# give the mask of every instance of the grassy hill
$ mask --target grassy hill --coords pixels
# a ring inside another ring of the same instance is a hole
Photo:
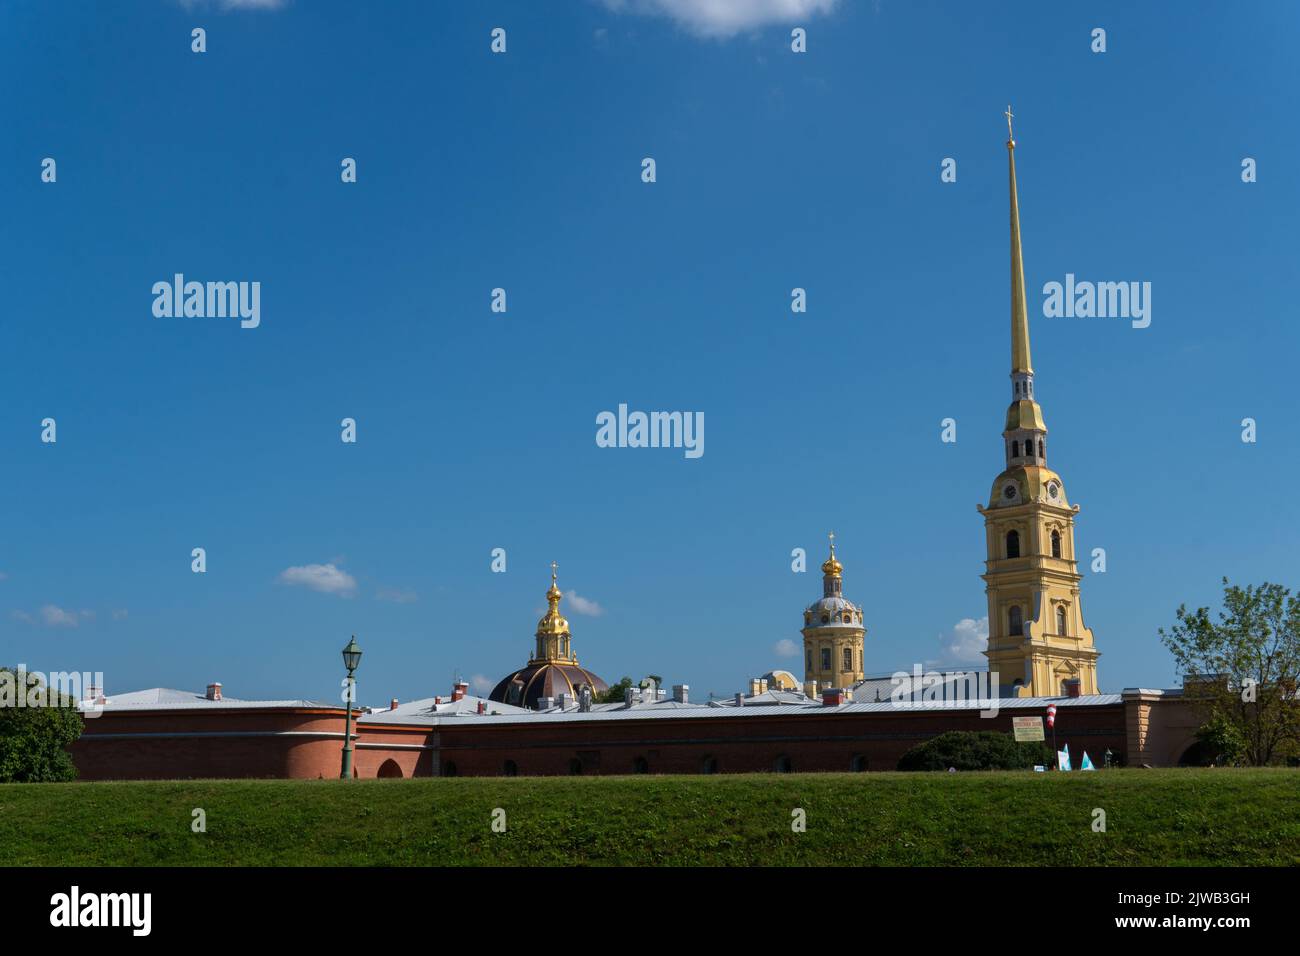
[[[1300,865],[1300,770],[1103,770],[1095,773],[838,774],[565,778],[473,778],[351,781],[197,781],[0,786],[0,841],[7,865],[549,865],[559,864],[864,865]],[[793,809],[806,810],[807,831],[792,833]],[[191,832],[194,809],[206,811],[206,833]],[[506,832],[490,828],[494,808],[505,809]],[[1095,807],[1106,812],[1106,833],[1092,830]]]

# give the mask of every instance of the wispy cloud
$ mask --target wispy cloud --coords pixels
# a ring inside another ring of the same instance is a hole
[[[482,674],[474,674],[470,680],[471,688],[478,694],[485,694],[491,691],[496,682]]]
[[[828,13],[836,7],[840,0],[600,0],[610,12],[666,17],[693,34],[704,37],[725,38],[772,23],[800,23],[815,15]]]
[[[332,563],[289,567],[280,573],[279,579],[286,584],[306,587],[322,593],[336,594],[345,597],[351,597],[356,593],[357,585],[355,578]]]
[[[76,612],[65,610],[54,605],[49,604],[42,607],[39,612],[40,620],[46,627],[77,627],[79,623],[79,616]],[[89,612],[82,612],[83,616]]]
[[[418,595],[415,591],[387,587],[379,589],[376,593],[376,599],[382,601],[390,603],[403,604],[412,603],[418,601]]]
[[[287,0],[177,0],[178,4],[187,10],[216,10],[222,12],[237,10],[274,10],[279,9],[287,5]]]
[[[603,607],[595,601],[581,596],[574,591],[568,591],[565,596],[568,608],[573,612],[582,615],[595,617],[602,616],[605,612]]]
[[[793,640],[788,638],[779,640],[773,645],[773,652],[779,656],[784,657],[797,657],[800,652],[800,646]]]

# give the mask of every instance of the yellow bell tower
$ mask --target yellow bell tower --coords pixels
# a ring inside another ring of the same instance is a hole
[[[861,608],[844,598],[842,591],[843,566],[835,556],[833,531],[830,537],[830,556],[821,566],[823,573],[823,597],[805,609],[803,634],[805,651],[805,689],[818,692],[832,688],[848,688],[863,680],[863,658],[865,630]]]
[[[1093,633],[1084,624],[1080,604],[1080,580],[1075,557],[1074,518],[1080,507],[1069,505],[1061,477],[1046,466],[1046,427],[1034,393],[1023,270],[1011,110],[1008,106],[1012,307],[1011,320],[1013,394],[1003,433],[1006,468],[994,481],[987,507],[978,507],[985,520],[987,555],[985,580],[989,617],[988,661],[1004,694],[1015,696],[1057,696],[1066,694],[1066,682],[1077,678],[1082,695],[1098,694]]]

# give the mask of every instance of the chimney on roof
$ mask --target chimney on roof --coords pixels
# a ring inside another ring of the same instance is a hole
[[[823,691],[822,700],[824,706],[839,706],[845,703],[845,690],[836,688],[830,688]]]
[[[804,682],[804,692],[807,697],[816,699],[818,691],[817,680],[809,680]]]
[[[390,710],[395,710],[398,708],[399,702],[398,698],[395,697],[390,699]]]
[[[85,700],[97,705],[103,704],[105,700],[102,690],[98,685],[91,683],[87,688],[84,696]]]
[[[740,707],[744,707],[744,694],[738,691],[735,695],[735,706]]]
[[[689,685],[681,684],[673,685],[673,700],[684,704],[689,702]]]
[[[558,697],[558,704],[562,710],[567,710],[573,703],[572,696],[567,692],[562,692]]]
[[[1066,697],[1075,698],[1081,696],[1081,681],[1077,678],[1065,680]]]
[[[222,701],[222,684],[218,682],[207,684],[206,695],[206,699],[210,701]]]
[[[537,704],[537,710],[550,710],[554,705],[554,698],[549,696],[538,697]]]
[[[479,700],[477,706],[477,714],[482,715],[486,713],[487,702],[483,700]]]
[[[456,702],[467,696],[468,688],[468,683],[463,681],[457,681],[453,686],[452,702]]]

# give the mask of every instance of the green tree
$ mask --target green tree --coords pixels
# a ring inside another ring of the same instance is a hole
[[[612,685],[603,693],[595,696],[594,703],[624,703],[626,691],[633,687],[633,682],[630,676],[624,676],[616,683]]]
[[[67,747],[80,737],[83,727],[83,718],[72,699],[46,687],[42,678],[35,674],[26,674],[26,686],[21,685],[16,671],[0,667],[0,782],[40,782],[75,780],[76,770]],[[27,702],[38,706],[17,706],[19,694]]]
[[[1241,588],[1224,579],[1223,606],[1215,620],[1206,606],[1190,612],[1184,604],[1178,608],[1174,626],[1158,631],[1184,677],[1184,695],[1203,719],[1202,739],[1214,747],[1237,748],[1241,759],[1252,765],[1267,765],[1300,750],[1300,705],[1296,697],[1297,678],[1300,674],[1300,599],[1282,586],[1269,583]]]

